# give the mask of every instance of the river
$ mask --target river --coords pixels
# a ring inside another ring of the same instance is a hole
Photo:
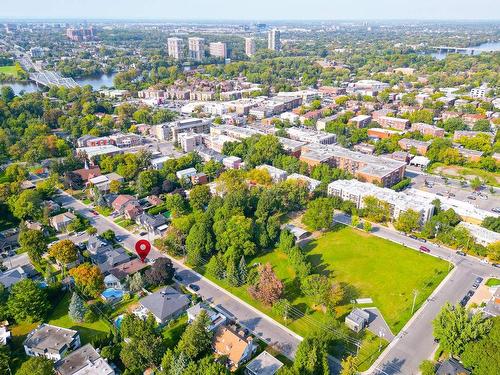
[[[105,74],[99,77],[83,78],[76,79],[74,80],[82,86],[91,85],[94,90],[99,90],[102,86],[113,87],[113,79],[116,73],[111,73],[109,74]],[[39,90],[39,87],[35,83],[31,82],[22,83],[18,82],[14,82],[12,83],[0,83],[0,86],[11,86],[16,94],[19,94],[22,90],[26,93],[35,92]]]
[[[484,52],[499,51],[500,51],[500,41],[496,42],[492,42],[484,43],[480,45],[473,47],[468,47],[473,50],[473,55],[478,55]],[[431,53],[429,54],[439,60],[441,60],[445,58],[449,53],[450,52],[434,52],[436,53]],[[470,54],[470,52],[467,53]]]

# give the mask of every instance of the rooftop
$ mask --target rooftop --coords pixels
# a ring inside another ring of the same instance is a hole
[[[78,335],[78,331],[74,330],[63,328],[43,323],[37,328],[29,333],[27,338],[24,343],[25,346],[36,352],[46,353],[44,352],[59,353],[69,346]]]
[[[55,369],[59,375],[71,375],[75,374],[82,375],[109,375],[114,374],[114,370],[110,366],[90,344],[88,344],[71,353],[63,359],[59,361],[55,364]]]
[[[246,365],[246,369],[252,373],[250,374],[257,375],[274,375],[284,364],[266,351],[264,351]]]

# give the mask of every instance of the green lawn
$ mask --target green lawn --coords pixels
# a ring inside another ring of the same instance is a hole
[[[489,278],[491,279],[488,279],[486,283],[485,284],[485,285],[490,287],[500,285],[500,279],[493,278]]]
[[[113,209],[109,207],[106,207],[96,206],[95,209],[98,213],[104,216],[110,216],[113,211]]]
[[[418,290],[415,311],[447,274],[448,264],[444,261],[407,249],[400,245],[379,238],[370,234],[339,225],[332,231],[325,234],[318,239],[308,244],[305,250],[316,272],[324,273],[334,277],[336,281],[346,283],[352,298],[371,297],[374,302],[372,306],[378,307],[394,333],[398,332],[410,318],[414,289]],[[302,295],[293,269],[288,262],[287,255],[276,250],[247,261],[250,267],[257,263],[271,263],[275,272],[285,285],[285,297],[292,303],[294,319],[285,321],[268,307],[250,297],[246,287],[231,287],[225,281],[210,279],[253,306],[257,308],[302,336],[306,336],[314,331],[329,331],[335,335],[349,336],[361,341],[358,358],[359,370],[364,372],[379,355],[379,345],[382,344],[382,350],[388,343],[367,331],[357,334],[348,330],[343,323],[346,315],[354,308],[349,304],[337,307],[335,319],[314,308],[312,301]],[[338,357],[345,355],[347,350],[352,351],[357,349],[352,345],[345,346],[341,341],[330,347],[330,352]]]
[[[176,319],[177,320],[172,321],[163,329],[162,334],[168,348],[174,348],[177,344],[182,334],[188,325],[187,320],[187,314],[183,314],[183,315]]]
[[[15,66],[0,66],[0,74],[3,74],[17,77],[17,73],[16,68]]]
[[[102,320],[98,320],[92,323],[78,323],[71,320],[68,315],[68,308],[71,294],[66,293],[51,313],[48,319],[48,323],[65,328],[68,328],[76,330],[80,333],[82,344],[85,344],[92,341],[93,338],[106,335],[110,330],[110,325]]]

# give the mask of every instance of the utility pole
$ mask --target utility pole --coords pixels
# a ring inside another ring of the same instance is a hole
[[[415,289],[413,292],[414,297],[413,300],[411,315],[413,315],[415,306],[416,298],[418,294],[418,290]]]

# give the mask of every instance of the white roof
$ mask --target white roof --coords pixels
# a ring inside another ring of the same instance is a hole
[[[112,153],[117,153],[122,151],[121,149],[113,145],[102,145],[104,146],[99,146],[85,147],[77,148],[77,153],[81,153],[85,152],[89,158],[96,156]]]
[[[410,162],[411,164],[427,166],[428,165],[430,161],[427,157],[421,156],[416,156],[412,158]]]
[[[95,185],[106,182],[108,181],[108,177],[104,176],[106,175],[102,175],[90,179],[89,182],[90,182]]]
[[[495,232],[483,227],[473,224],[466,222],[460,222],[459,225],[463,227],[469,231],[471,235],[475,238],[478,243],[486,246],[492,243],[500,241],[500,233]]]

